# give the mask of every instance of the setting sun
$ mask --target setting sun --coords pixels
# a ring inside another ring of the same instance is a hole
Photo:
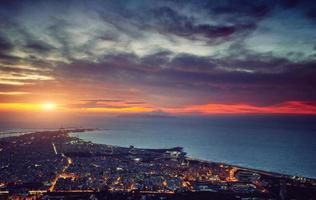
[[[50,111],[55,110],[57,106],[55,105],[57,104],[50,102],[49,102],[42,104],[42,106],[43,110]]]

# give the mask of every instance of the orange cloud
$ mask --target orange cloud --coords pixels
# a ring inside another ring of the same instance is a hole
[[[167,113],[175,115],[190,115],[194,114],[203,115],[226,114],[297,114],[316,115],[316,103],[312,102],[294,101],[290,101],[282,103],[273,105],[265,106],[258,106],[247,104],[239,103],[241,104],[220,104],[212,103],[201,105],[193,105],[184,107],[170,108],[157,108],[154,106],[149,104],[142,106],[138,106],[134,105],[128,106],[123,103],[115,103],[116,107],[111,104],[111,106],[104,105],[90,106],[86,107],[84,104],[80,106],[79,104],[74,107],[70,107],[66,105],[56,104],[52,110],[56,112],[83,113],[124,113],[146,113],[158,111]],[[0,111],[47,111],[43,103],[0,103]]]
[[[72,112],[85,113],[140,113],[151,112],[155,111],[155,109],[150,107],[134,106],[116,107],[109,107],[105,106],[101,107],[67,107],[66,105],[62,105],[51,103],[0,103],[0,112],[6,112],[10,111],[19,112],[23,112],[27,111],[29,112],[36,111],[34,112],[41,111],[69,112],[74,113]]]
[[[0,111],[34,111],[44,111],[48,109],[45,109],[45,103],[0,103]],[[57,109],[61,109],[63,108],[59,108]]]
[[[0,111],[4,112],[11,111],[35,111],[40,109],[40,106],[35,104],[25,103],[1,103],[0,106]]]
[[[99,107],[97,108],[88,108],[82,109],[82,111],[91,112],[96,112],[103,113],[101,112],[110,113],[140,113],[151,112],[156,111],[152,108],[142,107],[131,107],[115,108],[103,107]]]
[[[246,104],[215,104],[213,103],[201,105],[195,105],[179,108],[171,108],[163,109],[163,111],[174,114],[201,114],[205,115],[218,114],[303,114],[316,115],[316,103],[303,102],[299,101],[289,101],[284,103],[267,106],[258,106]]]
[[[29,94],[29,92],[24,92],[14,91],[11,91],[7,92],[0,92],[0,95],[7,95],[11,96],[24,95]]]

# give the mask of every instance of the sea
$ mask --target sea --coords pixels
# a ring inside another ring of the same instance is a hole
[[[119,117],[107,118],[92,125],[99,130],[87,132],[72,133],[73,136],[96,143],[114,145],[128,147],[132,145],[139,148],[169,148],[178,146],[183,147],[188,156],[209,161],[219,162],[246,167],[291,175],[316,178],[316,116],[224,116],[202,117],[182,117],[160,116],[117,116]]]

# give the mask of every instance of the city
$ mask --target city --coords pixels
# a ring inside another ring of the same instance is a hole
[[[290,176],[262,171],[195,159],[188,157],[181,147],[176,147],[168,149],[143,149],[132,146],[128,147],[123,147],[99,144],[94,144],[69,135],[72,132],[84,132],[88,134],[91,129],[61,129],[53,131],[38,132],[16,136],[0,138],[0,199],[63,199],[67,197],[76,199],[76,195],[80,194],[81,198],[85,199],[85,195],[90,198],[102,199],[190,199],[194,198],[205,199],[212,197],[219,199],[245,199],[249,198],[262,199],[286,199],[290,198],[301,199],[316,198],[316,180],[302,177]]]

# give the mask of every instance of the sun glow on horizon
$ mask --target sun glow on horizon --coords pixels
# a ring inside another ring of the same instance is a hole
[[[94,106],[85,107],[85,105],[77,105],[77,107],[73,106],[75,104],[64,104],[48,101],[47,102],[37,103],[0,103],[0,112],[25,112],[23,111],[32,112],[48,112],[89,113],[117,113],[121,114],[134,113],[153,113],[157,111],[173,115],[199,115],[236,114],[299,114],[316,115],[316,105],[309,102],[299,101],[290,101],[264,106],[258,106],[244,103],[236,104],[227,104],[213,103],[198,105],[193,105],[181,107],[156,107],[155,105],[139,106],[124,106],[124,105],[115,107],[106,105],[102,107]]]
[[[55,103],[51,102],[47,102],[42,104],[42,109],[46,111],[52,111],[56,109],[57,105]]]

